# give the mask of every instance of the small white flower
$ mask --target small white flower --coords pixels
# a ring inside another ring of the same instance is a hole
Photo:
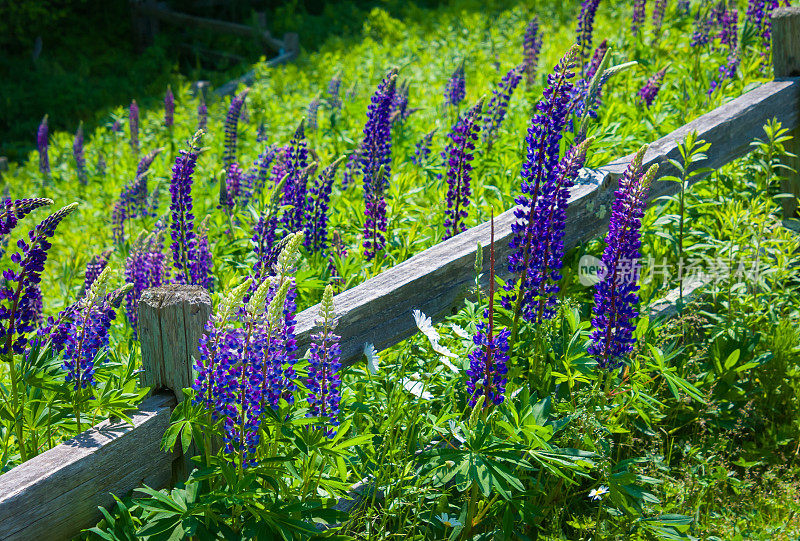
[[[369,370],[372,375],[376,375],[379,370],[380,366],[380,358],[374,344],[370,343],[366,343],[364,347],[364,354],[367,359],[367,365]]]
[[[601,500],[605,494],[609,493],[609,487],[602,485],[596,489],[592,489],[589,493],[589,498],[594,501]]]
[[[460,521],[455,517],[450,517],[447,513],[443,513],[436,517],[442,524],[443,526],[448,527],[454,528],[461,525]]]
[[[450,431],[456,440],[463,444],[466,440],[461,436],[459,435],[460,429],[454,420],[449,420],[449,425]]]
[[[447,360],[448,359],[444,356],[440,357],[441,362],[452,371],[459,374],[460,370],[454,364]]]
[[[445,346],[441,345],[437,342],[432,342],[431,344],[434,351],[439,354],[445,357],[455,358],[458,356],[453,353]]]
[[[432,325],[432,319],[416,308],[412,312],[416,325],[421,332],[425,335],[432,344],[439,342],[440,335]]]
[[[458,336],[465,339],[470,338],[471,338],[470,334],[464,329],[458,325],[453,323],[452,322],[451,327],[454,333]]]
[[[425,400],[429,400],[433,398],[433,395],[429,392],[424,390],[424,383],[420,381],[414,381],[409,378],[402,379],[403,387],[410,393],[417,397]]]

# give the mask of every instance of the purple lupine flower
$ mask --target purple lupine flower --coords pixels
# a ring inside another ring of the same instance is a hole
[[[576,42],[579,47],[579,57],[581,65],[585,64],[589,57],[589,55],[592,50],[592,42],[594,21],[600,0],[583,0],[576,30]]]
[[[275,145],[267,145],[264,150],[255,161],[253,166],[256,170],[256,174],[253,182],[252,197],[260,201],[264,189],[269,175],[270,167],[278,154],[279,148]]]
[[[80,123],[73,141],[73,156],[75,160],[78,179],[81,184],[86,184],[87,180],[86,165],[84,150],[84,145],[83,124]]]
[[[126,294],[125,299],[126,303],[125,312],[132,329],[135,338],[137,334],[138,314],[138,306],[142,293],[147,289],[160,286],[166,283],[168,275],[167,261],[164,252],[161,231],[147,235],[141,235],[133,245],[125,262],[125,280],[133,286]]]
[[[19,220],[26,216],[35,209],[53,204],[53,200],[48,198],[32,198],[13,200],[9,198],[4,198],[0,204],[0,237],[7,237],[16,226]]]
[[[539,22],[536,16],[528,23],[523,40],[523,64],[526,77],[526,85],[529,91],[534,84],[542,43],[542,36],[539,30]]]
[[[638,261],[640,256],[641,236],[640,228],[650,184],[658,168],[655,164],[644,175],[642,171],[643,148],[636,155],[620,181],[616,192],[602,261],[604,268],[600,282],[596,286],[593,323],[594,329],[591,335],[592,342],[587,352],[595,357],[601,369],[614,369],[623,362],[623,357],[632,351],[635,340],[632,335],[635,327],[632,320],[637,316],[636,305],[638,301]]]
[[[690,11],[690,0],[678,0],[677,5],[677,11],[682,15],[688,15]]]
[[[308,191],[304,211],[305,215],[304,224],[304,246],[312,253],[320,252],[324,255],[328,246],[328,233],[327,229],[329,217],[329,206],[331,193],[337,169],[344,158],[340,158],[324,169],[317,178],[314,184]]]
[[[459,118],[449,134],[450,141],[441,155],[447,168],[446,179],[448,186],[444,223],[445,231],[444,239],[448,239],[467,229],[464,222],[468,215],[468,207],[470,203],[471,189],[471,162],[474,158],[475,141],[477,141],[481,127],[481,114],[483,106],[483,98],[465,114]]]
[[[595,50],[591,60],[587,65],[583,79],[588,82],[593,78],[600,66],[608,50],[608,42],[604,39]]]
[[[318,113],[320,105],[320,100],[317,96],[310,101],[307,109],[306,118],[306,125],[310,131],[316,131],[318,124]]]
[[[119,197],[115,203],[112,212],[112,232],[114,241],[118,243],[124,241],[125,235],[126,223],[140,216],[145,216],[149,214],[152,207],[148,202],[148,170],[157,156],[163,149],[157,147],[141,158],[137,166],[136,174],[133,181],[123,186]]]
[[[548,83],[544,90],[542,99],[536,104],[536,113],[531,120],[526,139],[527,153],[521,172],[521,195],[516,198],[517,207],[514,214],[517,220],[512,226],[513,236],[509,244],[512,253],[509,257],[509,272],[516,276],[516,280],[508,280],[505,291],[517,291],[516,296],[504,296],[501,301],[507,309],[515,302],[514,313],[515,326],[521,313],[530,318],[533,314],[529,307],[523,311],[526,292],[531,290],[530,283],[532,272],[531,266],[535,259],[535,210],[544,185],[548,179],[556,175],[558,170],[560,141],[570,113],[573,86],[570,80],[574,75],[576,61],[581,48],[576,44],[567,52],[548,77]]]
[[[463,101],[466,95],[466,86],[464,61],[462,60],[449,79],[446,85],[444,96],[445,98],[445,105],[456,107]]]
[[[226,171],[236,159],[237,155],[238,124],[249,88],[245,88],[242,92],[234,96],[231,100],[225,123],[225,147],[223,161]]]
[[[81,296],[88,292],[90,288],[95,281],[106,268],[108,266],[109,258],[113,250],[114,249],[107,249],[99,254],[93,255],[87,263],[85,273],[84,284]]]
[[[360,169],[361,155],[362,151],[359,145],[347,154],[347,161],[343,172],[342,185],[342,190],[346,190],[351,184],[355,184],[356,178]]]
[[[209,218],[208,215],[198,227],[197,234],[197,243],[195,253],[190,268],[190,272],[194,284],[199,285],[203,287],[210,292],[213,292],[213,277],[212,270],[213,262],[209,244],[208,234],[209,228],[208,222]]]
[[[309,391],[307,398],[309,407],[308,417],[317,417],[324,418],[335,428],[324,428],[327,437],[332,438],[336,433],[336,428],[339,424],[338,418],[340,401],[340,378],[338,373],[341,368],[340,358],[341,350],[338,344],[340,337],[332,332],[335,325],[335,315],[333,301],[333,286],[329,284],[325,288],[319,310],[320,318],[316,323],[321,327],[320,331],[312,336],[312,341],[309,351],[309,362],[308,377],[306,384]]]
[[[436,127],[420,139],[415,146],[415,155],[410,158],[411,162],[419,166],[425,165],[431,153],[431,148],[432,140],[436,131]]]
[[[571,147],[559,163],[556,173],[547,177],[536,203],[534,214],[532,249],[532,259],[526,279],[526,286],[523,292],[522,309],[527,320],[540,322],[544,319],[550,319],[555,315],[556,296],[559,290],[558,282],[561,278],[560,270],[563,265],[564,250],[563,243],[567,208],[569,203],[570,191],[579,170],[585,162],[587,149],[593,141],[589,139],[580,144]]]
[[[709,89],[706,93],[711,96],[722,84],[725,80],[735,78],[741,60],[740,49],[737,47],[729,53],[726,63],[718,67],[718,75],[711,81]]]
[[[286,166],[285,173],[287,177],[284,186],[283,204],[292,207],[284,212],[281,218],[285,231],[290,232],[295,232],[303,228],[303,221],[307,190],[308,168],[308,157],[307,142],[305,138],[304,123],[301,122],[289,143],[285,162]]]
[[[416,112],[419,108],[409,108],[409,86],[408,81],[404,81],[396,87],[395,97],[394,97],[391,108],[390,117],[392,124],[401,125],[405,123],[412,113]]]
[[[735,9],[726,9],[723,14],[721,20],[721,27],[719,35],[720,44],[727,46],[729,51],[736,49],[738,45],[738,11]]]
[[[269,136],[266,122],[261,122],[257,129],[256,138],[256,142],[260,143],[265,142],[269,139]]]
[[[133,99],[129,107],[129,120],[128,120],[130,135],[130,143],[131,147],[135,153],[139,153],[139,109],[135,99]]]
[[[634,0],[633,9],[632,21],[631,26],[631,31],[634,35],[638,35],[641,27],[644,23],[646,14],[646,0]]]
[[[19,272],[9,268],[2,272],[6,283],[0,290],[0,350],[1,354],[22,353],[27,342],[26,334],[32,331],[39,317],[37,313],[37,298],[40,294],[38,287],[51,244],[48,239],[52,237],[61,221],[78,207],[76,202],[61,209],[38,224],[28,235],[28,243],[22,238],[17,241],[19,251],[11,255],[11,261],[19,266]]]
[[[327,105],[330,110],[334,110],[336,111],[341,110],[342,104],[340,96],[341,80],[341,74],[335,74],[328,83],[327,92]]]
[[[654,3],[652,16],[653,34],[656,39],[660,36],[667,4],[667,0],[655,0]]]
[[[205,100],[201,97],[198,103],[197,111],[198,125],[198,130],[205,130],[207,126],[208,116],[208,111],[207,106]]]
[[[119,119],[115,119],[111,127],[112,132],[117,133],[121,132],[123,131],[122,124]]]
[[[366,218],[363,239],[364,254],[366,261],[370,261],[384,248],[387,225],[385,194],[388,188],[391,171],[391,125],[390,114],[395,92],[397,73],[393,68],[379,85],[368,106],[367,121],[364,128],[364,137],[360,151],[360,162],[364,188],[365,214]]]
[[[242,182],[243,172],[238,163],[234,162],[228,168],[226,177],[222,179],[220,186],[220,194],[219,205],[230,217],[236,207],[242,195]]]
[[[507,380],[509,341],[510,332],[506,328],[495,334],[494,315],[495,293],[494,217],[492,214],[491,223],[489,301],[488,308],[484,311],[484,316],[488,321],[478,323],[476,333],[473,337],[473,341],[476,347],[469,356],[470,367],[467,371],[467,387],[470,397],[469,402],[472,407],[476,406],[479,397],[484,396],[483,409],[503,403]]]
[[[89,295],[79,300],[70,320],[63,321],[61,333],[65,338],[63,345],[63,351],[64,361],[62,367],[67,373],[65,379],[67,383],[72,382],[74,391],[78,391],[97,384],[94,375],[98,353],[109,346],[109,330],[112,322],[116,317],[116,310],[125,290],[118,290],[106,295]]]
[[[171,215],[170,228],[171,232],[173,260],[176,273],[175,280],[179,283],[207,286],[210,282],[210,269],[211,263],[208,257],[206,239],[206,252],[203,251],[202,240],[195,231],[194,224],[193,203],[191,191],[193,181],[192,177],[200,151],[200,140],[203,132],[197,132],[189,144],[189,150],[181,150],[172,169],[173,174],[170,189],[171,198],[170,211]]]
[[[710,42],[710,35],[712,24],[712,20],[702,4],[695,15],[694,22],[694,29],[691,44],[692,47],[698,47],[706,45]]]
[[[175,99],[172,91],[169,85],[165,93],[164,104],[164,123],[165,127],[170,128],[173,126],[174,122],[175,102]]]
[[[663,68],[648,79],[644,86],[637,92],[638,100],[648,108],[652,105],[659,91],[664,79],[667,68]]]
[[[510,100],[522,77],[525,66],[523,63],[510,70],[501,80],[492,92],[492,97],[488,103],[483,131],[483,137],[484,141],[491,141],[495,139],[502,123],[506,115]]]
[[[50,173],[49,152],[48,127],[48,115],[45,115],[40,123],[37,134],[37,146],[39,157],[39,169],[41,173],[46,175]]]

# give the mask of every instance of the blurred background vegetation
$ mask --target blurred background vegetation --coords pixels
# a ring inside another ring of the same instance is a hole
[[[24,1],[0,0],[0,115],[0,154],[16,162],[35,147],[36,130],[42,117],[48,113],[50,129],[74,131],[82,120],[90,131],[99,123],[109,121],[108,112],[116,106],[127,105],[133,97],[145,108],[162,100],[166,85],[181,80],[210,80],[214,87],[243,73],[265,53],[253,40],[162,24],[154,44],[139,52],[134,44],[130,2],[126,0],[46,0]],[[419,16],[423,10],[443,5],[435,0],[349,0],[337,2],[318,0],[167,0],[165,4],[176,11],[245,24],[255,24],[255,12],[265,12],[269,30],[278,38],[285,32],[298,32],[302,50],[313,51],[332,36],[344,39],[371,33],[370,13],[400,18]],[[239,57],[240,61],[198,54],[197,47],[226,52]],[[491,6],[497,10],[514,2],[494,1]],[[475,2],[475,8],[480,10],[482,2]]]

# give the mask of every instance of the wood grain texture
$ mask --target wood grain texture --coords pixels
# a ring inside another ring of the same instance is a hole
[[[161,438],[169,425],[170,415],[176,399],[170,393],[149,396],[131,417],[133,424],[106,421],[91,429],[16,467],[0,477],[0,541],[24,541],[39,540],[58,541],[72,538],[82,530],[93,525],[102,518],[97,507],[113,505],[112,493],[122,497],[143,483],[155,488],[165,487],[171,478],[173,456],[160,450]]]
[[[776,78],[793,77],[800,76],[800,7],[782,7],[773,11],[772,18],[772,42],[774,74]],[[784,164],[794,171],[782,171],[781,189],[782,193],[793,194],[794,198],[786,198],[781,201],[784,219],[798,218],[798,199],[800,195],[800,128],[796,128],[789,133],[793,139],[785,144],[786,151],[796,156],[784,159]],[[795,104],[795,109],[800,109],[800,101]]]
[[[333,299],[339,320],[343,364],[351,364],[361,358],[364,344],[370,342],[380,351],[414,334],[417,330],[410,311],[418,308],[437,321],[452,311],[463,298],[474,279],[474,263],[478,242],[484,247],[484,272],[488,271],[489,226],[488,221],[437,245],[337,296]],[[666,160],[679,158],[678,145],[693,130],[712,145],[705,160],[696,167],[719,167],[749,152],[751,140],[763,135],[763,124],[775,116],[786,128],[798,126],[798,111],[796,105],[800,99],[800,78],[767,83],[706,114],[651,144],[645,156],[645,165],[660,164],[659,177],[678,173]],[[606,228],[616,182],[630,162],[631,156],[613,162],[593,175],[588,175],[572,190],[564,240],[566,250],[595,236]],[[514,220],[513,209],[495,217],[497,268],[505,270],[512,224]],[[314,306],[298,314],[296,330],[300,347],[307,347],[319,307]],[[675,193],[678,183],[655,181],[649,198]]]
[[[194,380],[193,371],[193,360],[198,354],[197,348],[205,325],[211,313],[211,299],[209,293],[201,286],[179,285],[169,285],[146,290],[141,297],[138,310],[138,330],[141,343],[143,372],[141,378],[141,384],[152,388],[152,390],[168,389],[174,392],[180,402],[183,398],[182,389],[191,386]]]

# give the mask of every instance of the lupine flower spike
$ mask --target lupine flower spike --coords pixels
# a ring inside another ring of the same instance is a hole
[[[594,329],[591,335],[591,344],[588,351],[596,359],[600,369],[613,369],[621,364],[625,356],[632,351],[635,340],[632,336],[634,328],[633,319],[637,316],[636,305],[638,301],[638,261],[640,257],[641,235],[640,227],[649,188],[658,168],[657,164],[652,166],[643,175],[642,162],[647,147],[643,147],[636,155],[620,181],[613,204],[606,244],[602,259],[604,270],[600,281],[596,286],[593,323]]]
[[[47,115],[45,115],[40,123],[37,134],[37,148],[39,156],[39,169],[41,173],[46,175],[50,173],[49,148]]]
[[[345,160],[341,157],[324,169],[306,195],[304,226],[305,236],[304,245],[309,252],[325,254],[328,247],[328,226],[330,197],[338,166]]]
[[[643,24],[645,20],[646,10],[646,0],[634,0],[633,9],[633,13],[631,27],[631,31],[634,35],[638,35],[639,31]]]
[[[655,0],[653,8],[652,19],[654,40],[657,40],[660,36],[667,4],[667,0]]]
[[[169,85],[165,93],[164,104],[164,123],[165,127],[170,128],[173,126],[174,122],[175,102],[175,99],[172,91]]]
[[[446,173],[446,181],[448,185],[444,223],[446,239],[456,235],[466,229],[465,220],[468,215],[468,207],[470,203],[471,189],[471,163],[474,158],[475,143],[481,128],[481,113],[484,102],[483,98],[464,115],[458,119],[449,136],[450,140],[446,149],[442,153],[442,157],[445,161]]]
[[[114,248],[112,248],[91,257],[86,266],[83,290],[82,291],[82,295],[89,291],[92,285],[108,265],[109,258]]]
[[[139,109],[135,99],[132,101],[129,107],[129,119],[130,145],[134,152],[138,154],[139,150]]]
[[[542,36],[539,30],[539,22],[536,16],[528,23],[523,41],[523,68],[526,78],[526,86],[529,91],[533,87],[541,49],[542,45]]]
[[[456,107],[463,101],[466,95],[466,86],[464,66],[464,61],[462,60],[449,79],[446,85],[445,92],[445,105]]]
[[[202,96],[201,96],[199,101],[197,110],[198,124],[198,130],[205,130],[207,126],[208,115],[208,111],[206,103]]]
[[[286,231],[296,231],[303,228],[304,209],[306,204],[308,170],[308,145],[305,135],[305,122],[301,121],[288,145],[285,160],[285,169],[284,173],[286,177],[284,188],[283,204],[290,207],[283,213],[281,220]]]
[[[364,187],[365,217],[364,238],[363,243],[365,260],[370,261],[384,248],[387,225],[385,194],[388,189],[391,170],[391,106],[394,98],[397,74],[394,68],[381,82],[372,98],[368,107],[367,120],[364,130],[364,137],[360,151],[360,163]]]
[[[224,167],[226,171],[235,160],[236,162],[237,154],[238,124],[249,88],[245,88],[242,92],[234,96],[231,100],[225,122],[225,147],[223,159]]]
[[[476,349],[469,355],[470,367],[467,371],[467,389],[470,395],[469,403],[474,408],[480,400],[484,409],[502,403],[504,399],[508,368],[509,332],[507,328],[496,333],[494,322],[495,270],[494,229],[494,217],[492,211],[491,226],[489,305],[484,315],[487,319],[489,324],[482,322],[477,325],[477,331],[473,338]]]
[[[415,146],[415,155],[410,157],[411,162],[419,166],[424,165],[431,153],[431,143],[436,131],[436,127],[420,139]]]
[[[325,289],[320,303],[319,316],[317,323],[320,327],[320,331],[312,336],[312,343],[309,349],[309,377],[306,383],[309,391],[307,398],[310,408],[308,415],[326,419],[332,428],[321,427],[329,439],[336,435],[336,428],[339,424],[338,418],[340,399],[340,379],[338,373],[341,367],[340,359],[341,351],[338,343],[339,337],[333,331],[336,321],[333,300],[333,286],[329,283]]]
[[[162,233],[159,231],[148,235],[143,232],[135,241],[125,262],[125,278],[128,283],[132,284],[132,288],[128,291],[125,298],[126,304],[125,313],[136,337],[137,332],[138,314],[138,306],[141,296],[145,289],[161,286],[165,283],[168,275],[167,261],[163,251]]]
[[[502,79],[493,91],[493,95],[488,104],[485,117],[485,123],[482,138],[490,144],[496,138],[502,123],[506,115],[512,95],[521,80],[525,65],[522,64],[511,69]]]
[[[73,141],[73,156],[75,160],[78,179],[81,184],[86,184],[87,180],[86,163],[84,151],[84,143],[83,124],[80,123]]]
[[[600,0],[583,0],[579,17],[576,33],[577,35],[576,42],[579,47],[579,55],[581,66],[585,65],[592,50],[593,29],[594,21]]]
[[[665,76],[667,68],[665,67],[649,78],[646,83],[637,93],[638,98],[640,103],[644,104],[648,109],[652,105],[659,91]]]

